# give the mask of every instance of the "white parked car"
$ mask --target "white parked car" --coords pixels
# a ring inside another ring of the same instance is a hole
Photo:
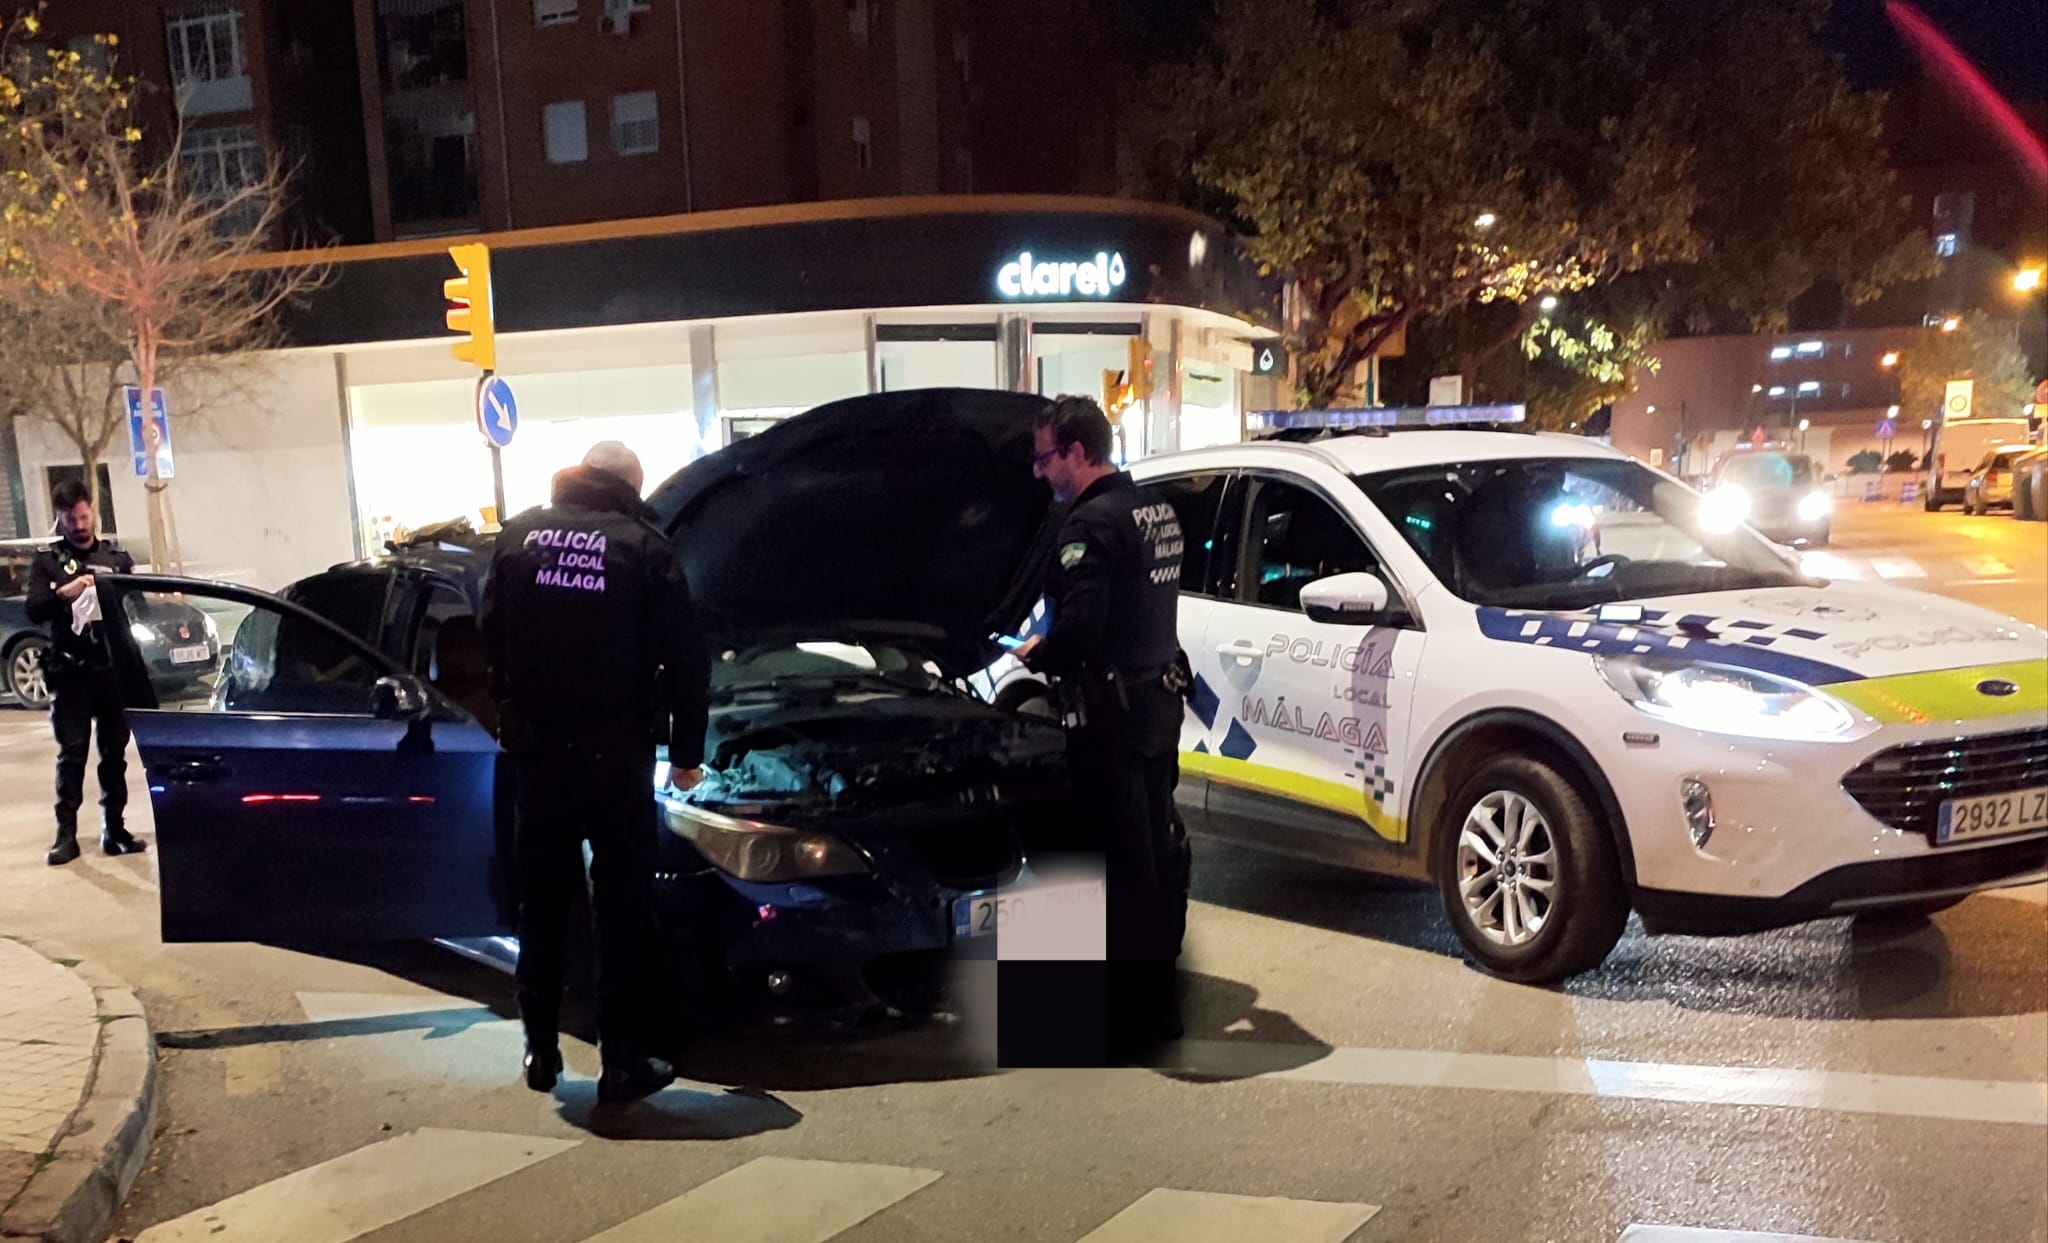
[[[1742,932],[1853,912],[1938,910],[1977,890],[2048,877],[2048,632],[1983,609],[1885,585],[1811,579],[1789,551],[1707,513],[1697,492],[1594,441],[1514,430],[1372,428],[1299,434],[1143,460],[1132,472],[1176,506],[1187,538],[1179,629],[1199,680],[1182,738],[1181,810],[1191,831],[1269,850],[1434,882],[1463,945],[1483,968],[1514,981],[1551,981],[1601,964],[1635,909],[1651,932]]]

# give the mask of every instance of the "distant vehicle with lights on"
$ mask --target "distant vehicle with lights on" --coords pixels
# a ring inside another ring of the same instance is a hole
[[[29,568],[35,554],[51,546],[51,538],[0,540],[0,688],[22,707],[39,710],[47,708],[53,700],[47,663],[50,646],[47,627],[30,621],[25,607]],[[219,637],[210,618],[182,601],[167,599],[132,623],[131,635],[155,685],[169,692],[194,685],[213,670],[213,660],[219,650]],[[119,537],[109,534],[101,537],[116,542]]]
[[[1737,450],[1720,460],[1704,485],[1707,505],[1725,522],[1743,523],[1777,543],[1821,549],[1830,543],[1833,500],[1812,460],[1802,453]]]
[[[2048,632],[1976,607],[1884,584],[1817,580],[1719,501],[1587,438],[1487,428],[1443,429],[1439,410],[1292,411],[1253,416],[1280,437],[1142,460],[1132,473],[1177,510],[1186,539],[1179,627],[1198,682],[1181,740],[1180,810],[1191,834],[1433,884],[1468,955],[1486,971],[1520,982],[1550,982],[1602,964],[1634,910],[1651,933],[1734,933],[1853,913],[1924,915],[1984,889],[2048,877]]]
[[[2034,446],[2025,443],[2001,445],[1986,453],[1974,470],[1965,488],[1963,507],[1965,514],[1984,514],[1995,508],[2013,508],[2017,461],[2032,452]]]

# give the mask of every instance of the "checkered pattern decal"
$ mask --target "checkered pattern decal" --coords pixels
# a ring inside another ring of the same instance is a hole
[[[1807,627],[1744,618],[1645,610],[1639,623],[1602,622],[1596,612],[1562,613],[1490,608],[1479,609],[1480,630],[1490,639],[1540,646],[1552,646],[1602,655],[1661,654],[1750,669],[1817,685],[1861,680],[1862,675],[1842,667],[1773,649],[1782,640],[1816,641],[1827,635]]]
[[[1383,760],[1379,757],[1369,756],[1356,762],[1354,766],[1362,775],[1362,781],[1366,794],[1383,810],[1387,810],[1395,789],[1393,780],[1387,776]]]

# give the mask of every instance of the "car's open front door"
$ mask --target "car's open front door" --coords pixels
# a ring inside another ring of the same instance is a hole
[[[478,936],[505,932],[493,887],[495,738],[388,658],[312,612],[255,589],[185,579],[112,575],[98,577],[105,635],[147,775],[159,855],[163,939],[167,941],[265,941],[305,946],[367,940]],[[205,624],[191,645],[162,654],[143,646],[153,614],[181,606],[198,609]]]

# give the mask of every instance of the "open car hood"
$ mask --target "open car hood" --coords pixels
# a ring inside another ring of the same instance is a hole
[[[648,499],[659,526],[673,538],[707,630],[724,645],[878,634],[928,651],[948,674],[967,675],[991,664],[1002,651],[987,636],[1015,631],[1035,599],[1058,519],[1049,487],[1032,476],[1033,420],[1046,401],[1034,395],[975,389],[929,389],[870,395],[829,403],[700,459],[668,478]]]

